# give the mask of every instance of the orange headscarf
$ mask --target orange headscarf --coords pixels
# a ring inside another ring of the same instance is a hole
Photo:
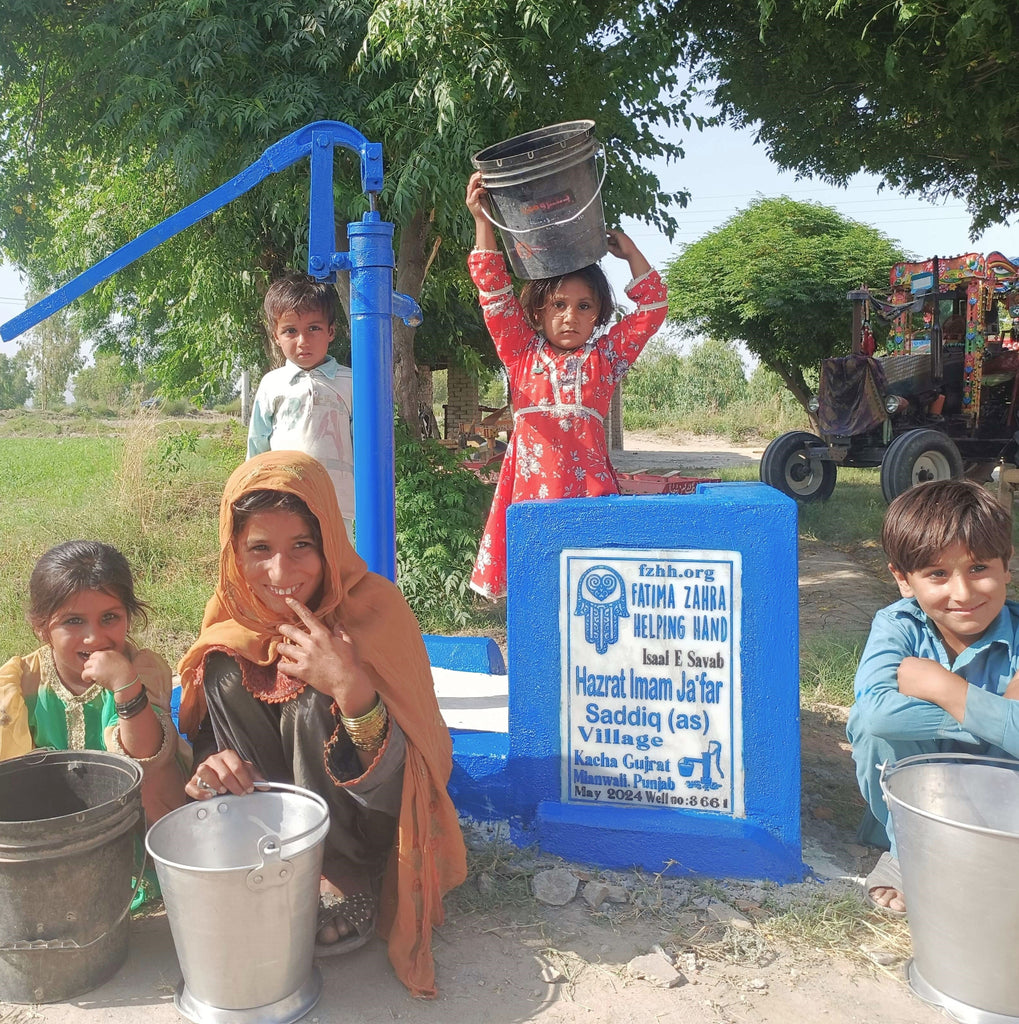
[[[379,912],[379,932],[388,938],[390,959],[400,979],[415,996],[436,996],[430,929],[443,921],[442,895],[466,878],[465,850],[456,812],[446,790],[452,763],[452,743],[435,698],[428,657],[416,619],[395,584],[369,571],[348,541],[331,480],[319,462],[300,452],[267,452],[242,464],[227,481],[220,509],[220,569],[218,586],[206,607],[200,635],[180,664],[182,688],[180,723],[183,733],[195,732],[207,710],[202,680],[205,656],[212,649],[227,649],[256,664],[267,665],[276,661],[279,615],[271,612],[245,583],[237,564],[233,544],[233,505],[246,493],[262,489],[290,492],[303,500],[320,523],[325,571],[323,597],[314,612],[330,628],[340,625],[351,637],[373,684],[406,736],[407,748],[397,839],[386,870]]]

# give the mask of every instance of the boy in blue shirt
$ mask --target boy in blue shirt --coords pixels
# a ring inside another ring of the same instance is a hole
[[[1019,660],[1016,638],[1019,627],[1019,605],[1005,598],[1013,549],[1010,513],[984,488],[969,481],[939,481],[919,485],[901,494],[886,510],[881,542],[903,599],[877,612],[855,679],[855,699],[847,726],[861,791],[879,825],[884,826],[890,846],[866,880],[869,901],[899,916],[905,912],[894,836],[879,782],[879,765],[917,754],[959,751],[992,756],[1019,756],[1019,684],[1011,685]]]
[[[327,354],[335,333],[336,297],[334,286],[300,273],[292,273],[272,283],[264,299],[265,322],[271,338],[286,360],[283,366],[266,374],[258,386],[250,419],[247,450],[248,459],[269,450],[300,450],[317,459],[327,470],[334,486],[348,536],[353,542],[354,494],[352,433],[352,371]]]

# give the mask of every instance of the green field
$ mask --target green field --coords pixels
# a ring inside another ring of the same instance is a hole
[[[150,624],[135,637],[175,662],[196,634],[204,605],[216,580],[218,499],[227,475],[244,455],[235,430],[219,422],[211,431],[142,419],[121,429],[107,428],[104,436],[0,437],[0,477],[5,483],[0,499],[6,566],[0,585],[0,655],[5,659],[37,646],[26,619],[28,577],[38,556],[50,546],[71,539],[99,539],[115,545],[127,556],[135,573],[137,593],[151,608]]]

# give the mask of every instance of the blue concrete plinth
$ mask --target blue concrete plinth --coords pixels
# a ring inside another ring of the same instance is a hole
[[[764,484],[700,484],[695,495],[627,496],[513,504],[508,511],[509,790],[512,795],[512,835],[565,858],[608,867],[641,866],[650,870],[784,881],[801,878],[797,538],[795,502]]]
[[[513,805],[512,782],[506,770],[508,757],[509,739],[507,733],[471,732],[453,729],[451,733],[453,741],[453,765],[448,790],[459,813],[477,821],[496,821],[511,818]]]
[[[498,645],[492,638],[477,636],[446,636],[430,634],[423,635],[431,666],[459,671],[499,675],[506,673],[506,665]]]

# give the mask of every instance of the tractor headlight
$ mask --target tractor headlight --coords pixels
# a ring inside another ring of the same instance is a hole
[[[807,406],[810,412],[815,413],[818,411],[820,404],[819,399],[817,395],[812,395],[808,401]]]

